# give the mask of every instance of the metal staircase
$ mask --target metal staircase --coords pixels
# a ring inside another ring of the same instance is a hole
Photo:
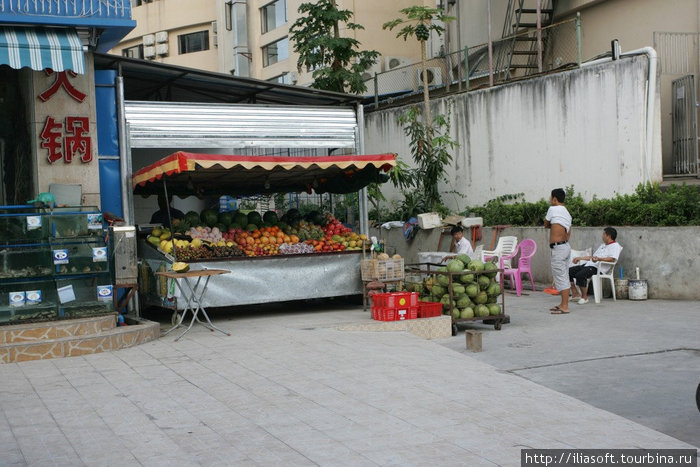
[[[519,70],[525,70],[525,75],[539,72],[542,67],[538,57],[544,56],[549,37],[548,30],[543,28],[553,23],[553,0],[515,0],[509,0],[502,34],[503,44],[498,50],[495,71],[507,80],[511,78],[513,73]],[[537,6],[538,1],[540,2],[539,16]]]

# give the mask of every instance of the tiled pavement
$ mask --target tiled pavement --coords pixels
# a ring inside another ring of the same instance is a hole
[[[691,448],[685,443],[512,374],[503,373],[488,364],[439,344],[404,332],[353,332],[336,330],[339,324],[366,321],[368,315],[356,307],[319,312],[235,316],[216,320],[216,324],[232,332],[231,338],[197,326],[178,343],[170,336],[134,348],[79,357],[0,365],[0,465],[180,466],[195,465],[417,465],[520,465],[520,449],[527,447],[550,448]]]

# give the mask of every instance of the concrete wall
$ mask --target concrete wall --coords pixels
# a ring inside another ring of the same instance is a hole
[[[618,234],[617,240],[623,248],[618,264],[615,269],[615,278],[619,277],[619,267],[623,268],[624,278],[635,278],[635,268],[640,267],[640,278],[648,280],[649,298],[695,300],[700,299],[700,289],[697,285],[700,274],[700,262],[695,260],[700,254],[700,227],[616,227]],[[406,263],[417,262],[418,252],[429,251],[438,251],[439,229],[421,230],[410,243],[405,240],[402,229],[373,229],[371,234],[385,239],[390,251],[394,249],[405,258]],[[548,231],[541,227],[512,227],[504,230],[500,235],[515,235],[518,239],[531,238],[537,242],[538,249],[532,263],[535,281],[541,284],[550,284],[552,280],[550,266],[550,250],[548,246]],[[581,250],[590,247],[594,250],[602,243],[602,227],[574,227],[570,242],[573,249]],[[486,248],[490,248],[493,236],[493,229],[484,227],[482,241],[477,241],[477,245],[484,244]],[[444,238],[441,251],[449,251],[450,239],[448,234]]]
[[[448,182],[442,188],[445,192],[455,190],[465,195],[465,199],[452,195],[445,196],[448,207],[460,212],[467,205],[480,205],[500,195],[524,192],[526,200],[537,200],[547,196],[552,188],[572,185],[589,200],[595,195],[601,198],[632,192],[649,171],[651,181],[661,181],[660,122],[656,111],[653,146],[649,164],[645,163],[647,58],[636,57],[590,67],[541,77],[487,89],[457,95],[432,101],[432,114],[451,114],[452,122],[451,136],[461,145],[455,150]],[[400,107],[365,114],[365,145],[367,154],[395,152],[403,162],[412,163],[409,146],[398,120],[408,107]],[[381,189],[392,199],[398,194],[387,184]]]

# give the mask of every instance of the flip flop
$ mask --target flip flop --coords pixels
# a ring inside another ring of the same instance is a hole
[[[551,314],[557,315],[562,314],[567,314],[571,312],[567,311],[561,309],[557,306],[552,309],[551,310]]]

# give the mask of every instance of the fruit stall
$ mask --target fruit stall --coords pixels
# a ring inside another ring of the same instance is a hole
[[[362,248],[368,237],[350,229],[329,213],[311,212],[303,217],[298,210],[256,212],[205,210],[199,213],[193,211],[186,213],[183,219],[170,221],[171,228],[158,227],[140,231],[138,252],[140,260],[139,289],[142,303],[183,310],[185,303],[179,303],[175,286],[157,272],[191,269],[227,269],[232,273],[211,278],[204,306],[219,307],[361,294],[362,288],[360,265]],[[134,195],[172,194],[183,197],[195,194],[201,197],[217,197],[223,194],[238,196],[297,192],[342,194],[356,192],[371,183],[381,183],[388,179],[385,173],[395,165],[395,155],[297,157],[214,155],[177,152],[135,172],[133,176]]]
[[[420,301],[442,303],[443,313],[452,317],[452,333],[456,336],[458,323],[481,321],[487,324],[493,324],[496,330],[500,330],[503,324],[510,322],[509,316],[505,315],[505,297],[502,285],[498,279],[498,273],[502,272],[495,263],[490,261],[484,262],[473,260],[467,255],[458,255],[445,265],[435,264],[411,265],[408,270],[412,275],[406,277],[406,287],[409,292],[418,292]]]

